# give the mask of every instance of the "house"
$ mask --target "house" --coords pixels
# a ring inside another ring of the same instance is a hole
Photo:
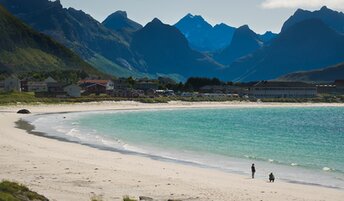
[[[136,83],[134,87],[136,89],[145,91],[152,90],[157,90],[158,88],[158,84],[154,82],[145,81],[141,81],[141,82]]]
[[[24,79],[20,81],[21,87],[21,91],[24,92],[28,92],[28,83],[29,79],[25,78],[27,79]]]
[[[202,87],[201,86],[200,91],[202,93],[226,93],[226,86],[224,85],[207,85]]]
[[[114,82],[110,80],[80,80],[78,83],[79,85],[85,92],[90,94],[91,93],[99,94],[104,93],[108,93],[114,89]]]
[[[10,77],[4,80],[4,91],[8,92],[12,91],[16,91],[20,92],[21,91],[21,87],[20,80],[16,77]]]
[[[316,85],[317,89],[317,93],[320,94],[336,94],[336,85],[332,84],[320,84]]]
[[[259,98],[311,98],[316,96],[317,94],[317,89],[315,85],[310,84],[302,82],[292,82],[272,81],[261,81],[248,88],[250,97]]]
[[[51,93],[52,94],[63,94],[64,92],[63,88],[63,84],[58,82],[54,79],[51,77],[49,77],[42,82],[46,83],[47,87],[47,92]]]
[[[100,94],[104,93],[103,94],[107,93],[106,86],[98,83],[86,83],[88,84],[83,84],[79,85],[82,89],[84,93],[88,94],[92,94],[92,93],[96,94]]]
[[[197,92],[183,92],[179,95],[182,97],[195,97],[199,96],[199,93]]]
[[[61,83],[60,83],[51,77],[49,77],[43,81],[39,82],[40,81],[29,81],[27,84],[28,91],[35,92],[35,96],[38,97],[42,97],[61,98],[65,98],[67,97],[67,93],[64,90],[63,84]]]
[[[61,83],[55,82],[57,83],[51,82],[49,83],[47,83],[47,88],[49,93],[54,93],[63,92],[63,85]]]
[[[77,85],[73,84],[69,85],[65,87],[64,86],[64,91],[66,92],[69,97],[80,97],[81,95],[81,87]]]
[[[57,83],[57,81],[50,76],[43,81],[48,84],[49,83]]]
[[[336,80],[334,83],[334,84],[336,88],[336,94],[340,95],[344,94],[344,80]]]
[[[200,88],[200,90],[201,93],[211,93],[222,94],[220,93],[227,94],[234,94],[238,95],[238,94],[242,96],[242,95],[247,94],[247,92],[244,87],[237,86],[225,85],[207,85]]]
[[[26,83],[26,87],[21,88],[29,92],[47,92],[48,90],[48,84],[44,82],[37,82],[33,81],[29,81]]]
[[[115,97],[134,98],[142,97],[144,96],[144,92],[141,90],[137,90],[129,88],[125,88],[127,89],[115,89],[111,92],[110,96],[111,95]]]
[[[4,81],[0,81],[0,92],[4,91]]]
[[[122,78],[118,78],[120,79],[117,79],[113,81],[114,85],[114,90],[122,89],[126,89],[131,87],[127,80],[128,79]]]
[[[165,90],[155,90],[155,94],[159,96],[175,96],[175,94],[173,90],[167,90],[169,89]]]

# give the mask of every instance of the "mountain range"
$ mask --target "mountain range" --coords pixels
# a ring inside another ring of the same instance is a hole
[[[127,76],[141,74],[133,66],[138,65],[138,60],[134,53],[130,50],[129,43],[119,34],[110,30],[94,19],[90,16],[81,11],[76,10],[72,8],[63,8],[59,0],[55,1],[43,0],[0,0],[0,4],[7,8],[11,13],[32,27],[32,28],[53,38],[75,52],[86,61],[93,65],[103,72],[114,75],[120,75]]]
[[[193,50],[189,47],[188,42],[183,35],[175,27],[162,23],[159,19],[155,18],[143,28],[134,33],[131,45],[133,49],[142,56],[148,67],[146,71],[150,73],[158,72],[166,74],[179,74],[187,77],[194,76],[215,76],[214,71],[222,67],[221,65],[215,62],[209,57],[203,54]]]
[[[286,30],[280,33],[278,37],[269,45],[263,47],[251,54],[234,62],[226,71],[225,75],[231,79],[239,81],[262,80],[267,80],[274,79],[280,76],[296,71],[300,71],[311,70],[335,64],[344,61],[344,36],[327,26],[324,22],[319,19],[308,19],[295,24]]]
[[[254,32],[246,25],[244,25],[235,30],[232,40],[232,41],[229,46],[228,45],[225,49],[214,55],[214,58],[218,61],[223,64],[230,64],[234,61],[242,57],[254,52],[258,49],[263,46],[263,42],[260,39],[259,35]]]
[[[339,32],[340,33],[344,33],[344,13],[335,11],[330,9],[325,6],[323,6],[320,10],[314,11],[313,12],[305,10],[299,9],[284,23],[281,32],[285,31],[286,30],[293,25],[299,22],[309,19],[319,19],[321,20],[331,28]]]
[[[198,15],[188,14],[184,17],[174,25],[186,38],[189,42],[190,46],[194,49],[200,51],[210,52],[222,49],[229,45],[232,39],[233,33],[234,35],[235,28],[227,25],[223,23],[215,25],[215,26],[210,25],[207,21],[205,21],[203,17]]]
[[[30,71],[42,71],[65,70],[82,70],[93,75],[102,75],[98,71],[91,66],[70,50],[47,36],[37,32],[24,24],[9,13],[0,5],[0,71],[7,74],[14,73],[18,73]]]
[[[99,70],[105,73],[122,77],[132,76],[137,77],[147,76],[151,77],[163,75],[184,78],[192,76],[217,77],[227,80],[240,81],[267,80],[274,79],[295,72],[313,71],[327,66],[332,66],[344,61],[344,41],[343,37],[344,23],[344,14],[325,7],[313,12],[299,9],[285,22],[280,33],[276,34],[268,31],[262,35],[256,33],[246,25],[236,28],[223,24],[212,26],[201,16],[189,14],[184,17],[174,25],[165,24],[158,19],[153,20],[144,26],[128,18],[126,11],[117,11],[110,15],[101,23],[82,11],[71,8],[63,8],[59,0],[52,2],[48,0],[0,0],[0,3],[14,15],[36,31],[49,36],[74,52],[87,62]]]

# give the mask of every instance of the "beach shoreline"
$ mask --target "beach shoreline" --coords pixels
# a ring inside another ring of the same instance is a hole
[[[104,102],[100,103],[87,103],[55,105],[0,106],[0,117],[1,127],[0,134],[1,140],[0,144],[1,150],[0,164],[1,168],[0,179],[14,180],[26,184],[31,188],[53,200],[87,200],[94,195],[100,195],[105,200],[121,200],[123,196],[128,195],[136,197],[141,196],[148,196],[160,200],[174,199],[189,200],[339,200],[344,194],[343,190],[334,189],[316,186],[289,183],[281,181],[271,184],[261,179],[249,180],[249,176],[223,172],[218,170],[162,161],[140,156],[98,149],[82,145],[34,135],[28,135],[26,131],[16,128],[16,122],[26,115],[15,114],[17,110],[23,108],[29,109],[33,113],[29,115],[68,112],[140,109],[166,109],[183,108],[258,107],[344,107],[344,104],[273,103],[211,102],[195,103],[177,102],[157,104],[147,104],[132,102]]]

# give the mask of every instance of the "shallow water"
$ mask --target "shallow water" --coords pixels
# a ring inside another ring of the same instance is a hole
[[[240,108],[153,110],[125,111],[98,112],[59,114],[36,117],[30,121],[35,125],[37,130],[78,142],[100,145],[183,161],[190,162],[204,166],[217,168],[221,170],[249,174],[251,163],[256,163],[258,178],[266,178],[270,172],[274,172],[277,178],[289,181],[334,187],[344,188],[344,108],[335,107],[293,108]]]

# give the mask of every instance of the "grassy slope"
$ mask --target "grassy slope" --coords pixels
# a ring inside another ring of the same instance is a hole
[[[36,32],[14,17],[1,6],[0,7],[0,64],[0,70],[9,70],[15,73],[26,71],[42,71],[40,70],[48,71],[60,69],[63,70],[84,70],[89,73],[99,75],[100,73],[87,63],[85,62],[70,50],[61,45],[50,38],[42,34]]]
[[[31,191],[25,186],[14,182],[6,181],[2,181],[0,184],[0,201],[47,201],[49,200],[45,197],[35,192]]]
[[[120,66],[113,62],[100,55],[96,54],[87,60],[91,65],[95,66],[101,71],[107,74],[123,77],[131,77],[129,76],[136,77],[151,77],[153,76],[148,74],[142,73],[140,72],[135,69],[130,70],[121,66]]]
[[[332,81],[337,80],[344,79],[344,62],[333,66],[317,70],[307,71],[301,72],[297,72],[285,75],[277,79],[282,80],[287,80],[306,81]]]

